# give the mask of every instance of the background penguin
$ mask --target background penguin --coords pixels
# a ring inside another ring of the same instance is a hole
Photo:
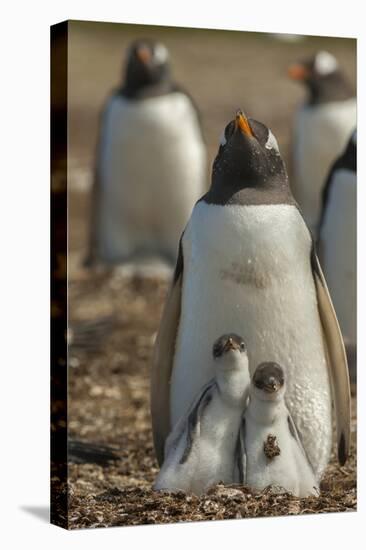
[[[319,247],[322,263],[345,343],[348,357],[348,361],[352,382],[356,381],[357,318],[357,174],[357,137],[355,131],[352,135],[346,148],[343,153],[334,164],[327,179],[323,193],[323,205],[319,233]]]
[[[331,388],[332,386],[336,413],[339,461],[344,464],[348,454],[350,423],[350,401],[347,365],[341,333],[308,229],[291,194],[285,167],[272,132],[264,125],[239,113],[227,126],[214,164],[210,189],[195,206],[182,238],[173,283],[167,299],[156,342],[151,384],[151,407],[155,445],[158,461],[162,461],[165,440],[172,427],[187,410],[192,399],[213,374],[208,342],[225,329],[243,335],[248,349],[249,365],[256,365],[269,359],[288,366],[287,404],[301,435],[304,447],[319,478],[329,460],[332,438]]]
[[[220,337],[213,346],[213,367],[215,378],[201,389],[197,398],[189,410],[180,420],[167,438],[164,463],[154,485],[155,490],[180,490],[201,494],[212,485],[220,481],[229,484],[234,482],[235,470],[235,449],[250,380],[249,376],[247,351],[243,339],[235,334],[227,334]]]
[[[249,403],[244,413],[239,439],[237,463],[240,474],[239,481],[250,487],[261,490],[271,485],[281,487],[299,497],[305,497],[318,494],[318,484],[297,432],[294,422],[285,404],[285,373],[281,366],[272,362],[266,362],[258,366],[255,371],[251,382],[249,396]]]
[[[86,264],[91,264],[97,259],[110,264],[130,260],[133,256],[160,255],[174,264],[180,234],[198,197],[204,192],[206,173],[206,153],[197,112],[189,96],[172,82],[167,48],[161,44],[146,40],[134,42],[128,53],[123,85],[109,98],[102,113],[94,184],[92,194],[92,210],[89,249]]]
[[[291,184],[295,198],[299,203],[306,221],[315,239],[321,212],[321,200],[323,186],[331,165],[344,148],[356,123],[356,100],[354,91],[344,76],[335,57],[326,51],[320,51],[313,57],[303,62],[290,66],[289,73],[291,78],[302,82],[306,88],[308,93],[307,101],[297,112],[294,125],[292,165],[293,171]]]

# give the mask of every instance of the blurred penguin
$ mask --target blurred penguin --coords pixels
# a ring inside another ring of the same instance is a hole
[[[356,173],[357,165],[357,135],[354,131],[343,154],[336,160],[331,169],[324,188],[322,213],[319,228],[319,251],[331,295],[343,335],[347,353],[351,380],[356,383],[357,318],[357,177]]]
[[[356,100],[354,92],[344,75],[335,57],[326,51],[321,51],[309,59],[289,67],[289,74],[291,78],[302,82],[308,91],[307,101],[299,110],[295,119],[293,142],[293,159],[292,190],[296,199],[299,203],[306,221],[315,239],[321,212],[321,202],[323,185],[332,164],[345,147],[349,136],[356,124]]]
[[[174,265],[180,235],[190,215],[194,202],[204,193],[206,174],[206,150],[197,111],[190,97],[172,81],[168,51],[163,44],[147,40],[138,40],[132,44],[128,52],[123,84],[108,99],[102,113],[94,182],[91,200],[91,222],[88,253],[85,263],[90,266],[97,261],[112,264],[121,263],[147,256],[158,256]]]

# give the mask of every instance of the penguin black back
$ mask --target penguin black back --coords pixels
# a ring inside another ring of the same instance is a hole
[[[336,172],[340,170],[345,170],[356,173],[357,171],[357,142],[356,129],[352,134],[344,151],[336,160],[333,164],[329,172],[322,194],[322,212],[319,224],[318,234],[319,233],[323,224],[325,213],[327,206],[333,179]]]

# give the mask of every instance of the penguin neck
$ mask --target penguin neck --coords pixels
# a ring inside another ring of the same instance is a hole
[[[221,397],[225,402],[225,403],[234,408],[243,408],[247,400],[249,384],[249,374],[248,369],[242,368],[235,369],[229,371],[219,370],[216,375],[216,383]]]
[[[252,205],[269,204],[297,204],[291,192],[286,171],[280,173],[273,176],[269,175],[247,174],[240,177],[234,177],[214,170],[210,190],[200,199],[207,203],[223,205],[230,204]]]
[[[308,95],[307,104],[311,106],[319,105],[339,101],[344,101],[351,98],[355,95],[350,85],[340,72],[337,71],[321,78],[308,82]]]
[[[283,399],[280,398],[275,400],[261,400],[251,394],[248,407],[247,412],[251,418],[253,418],[256,422],[267,426],[274,423],[280,414],[283,408]]]

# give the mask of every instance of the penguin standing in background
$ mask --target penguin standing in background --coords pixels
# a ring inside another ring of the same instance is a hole
[[[305,497],[319,494],[318,484],[300,439],[294,422],[287,408],[285,401],[286,385],[284,369],[278,364],[271,362],[266,362],[258,366],[255,371],[251,382],[249,394],[249,403],[244,413],[240,431],[236,462],[240,473],[239,482],[258,490],[262,490],[269,486],[278,486],[298,497]]]
[[[250,380],[249,375],[247,350],[243,339],[235,334],[225,334],[216,340],[212,350],[213,358],[214,379],[200,389],[195,401],[186,414],[182,416],[167,439],[165,447],[165,460],[153,487],[156,490],[181,490],[199,495],[218,482],[229,484],[235,482],[235,453],[242,416],[246,403]]]
[[[163,44],[147,40],[139,40],[132,44],[128,53],[123,85],[107,101],[102,114],[91,203],[91,224],[86,265],[92,265],[96,260],[111,264],[123,262],[146,256],[159,256],[174,265],[180,235],[188,219],[195,201],[204,193],[206,176],[206,150],[197,112],[190,97],[172,82],[168,52]]]
[[[317,238],[317,232],[321,211],[321,203],[323,186],[331,165],[346,146],[349,136],[356,124],[356,99],[354,91],[344,76],[335,57],[326,51],[320,51],[313,57],[303,62],[292,65],[289,69],[289,74],[292,79],[302,82],[308,92],[307,102],[297,112],[294,123],[292,165],[293,171],[291,184],[293,193],[300,206],[305,219],[315,239]]]
[[[346,348],[351,380],[356,383],[357,317],[357,173],[357,138],[356,131],[354,131],[343,153],[333,165],[326,182],[323,193],[323,205],[319,231],[319,252],[331,295],[340,325]]]
[[[151,408],[155,447],[159,463],[163,461],[165,440],[174,425],[187,410],[195,395],[213,376],[210,343],[218,334],[228,331],[245,335],[250,368],[270,359],[287,367],[287,404],[318,480],[329,461],[332,441],[332,389],[336,415],[338,454],[340,463],[345,463],[348,454],[350,426],[350,398],[347,362],[338,323],[308,228],[292,196],[285,167],[275,137],[264,124],[246,117],[240,110],[234,119],[226,126],[214,164],[210,189],[196,204],[181,239],[174,279],[165,306],[155,346],[151,384]]]

